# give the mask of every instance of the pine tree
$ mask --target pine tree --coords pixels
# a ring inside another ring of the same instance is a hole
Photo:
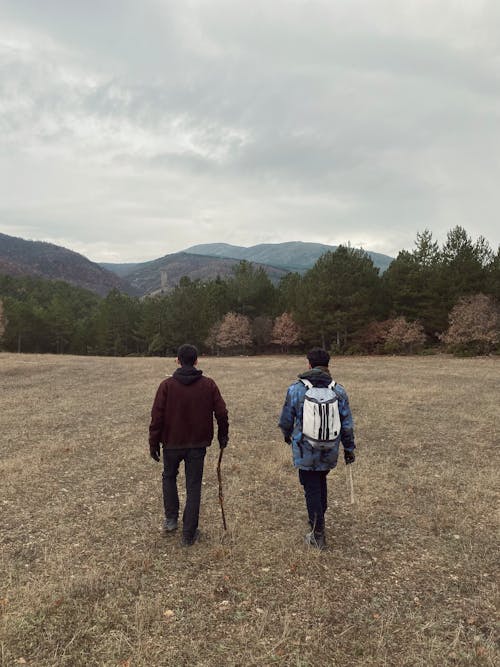
[[[449,306],[446,301],[445,296],[446,287],[443,280],[442,259],[437,242],[433,241],[431,231],[425,230],[421,233],[417,233],[414,251],[401,251],[385,272],[382,279],[388,313],[397,316],[402,316],[411,320],[419,319],[424,327],[426,334],[437,340],[438,333],[442,331],[446,325]]]
[[[234,277],[228,281],[228,287],[233,310],[238,313],[252,317],[260,315],[273,315],[274,313],[276,298],[276,291],[265,270],[261,267],[257,268],[250,262],[243,260],[233,268]]]
[[[308,343],[319,344],[325,348],[335,347],[340,350],[345,349],[354,335],[380,313],[381,304],[380,293],[380,282],[377,269],[368,255],[363,251],[347,247],[340,246],[333,252],[328,252],[323,255],[301,281],[299,301],[294,316],[300,327],[304,338]]]
[[[486,240],[482,236],[474,243],[464,228],[457,226],[448,232],[446,241],[442,249],[443,263],[443,282],[445,286],[448,305],[450,309],[460,297],[470,294],[476,294],[484,291],[487,283],[488,267],[493,259],[493,253]]]

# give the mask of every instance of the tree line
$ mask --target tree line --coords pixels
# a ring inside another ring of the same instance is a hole
[[[162,355],[174,353],[179,345],[188,341],[207,353],[266,353],[274,351],[288,352],[318,345],[338,353],[386,353],[413,352],[425,348],[443,346],[458,352],[481,353],[499,349],[500,249],[495,253],[482,236],[474,242],[462,227],[454,227],[440,248],[428,229],[417,235],[413,251],[402,251],[381,276],[366,251],[343,246],[324,254],[306,274],[289,273],[275,286],[263,270],[243,260],[236,266],[231,277],[205,281],[182,278],[175,288],[163,294],[139,299],[113,290],[104,298],[63,282],[24,277],[0,276],[0,338],[3,349],[10,351],[110,355]]]

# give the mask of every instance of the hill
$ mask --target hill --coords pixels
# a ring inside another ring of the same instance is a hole
[[[184,252],[169,254],[155,260],[139,264],[119,265],[120,274],[140,295],[153,294],[163,289],[168,289],[178,284],[181,278],[186,276],[193,280],[214,280],[217,276],[224,277],[232,275],[234,266],[239,263],[239,259],[208,256]],[[281,277],[287,274],[287,270],[268,266],[263,266],[272,281],[277,283]],[[115,270],[112,264],[106,264],[111,270]]]
[[[60,246],[45,242],[26,240],[0,233],[0,273],[15,276],[32,276],[55,280],[62,280],[74,285],[91,291],[103,296],[115,288],[129,294],[137,294],[129,284],[114,273],[91,261],[80,254]]]
[[[261,244],[249,247],[236,246],[224,243],[204,244],[196,245],[186,249],[184,252],[209,256],[232,258],[265,264],[291,271],[304,272],[312,267],[321,255],[329,251],[334,251],[339,246],[334,246],[317,243],[299,242],[283,242],[285,243]],[[373,262],[382,272],[387,269],[393,258],[383,254],[367,251]]]

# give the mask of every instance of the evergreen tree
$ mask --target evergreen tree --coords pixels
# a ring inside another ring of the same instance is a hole
[[[485,292],[492,295],[495,298],[500,301],[500,246],[499,246],[495,255],[491,259],[486,268],[486,287]]]
[[[296,312],[300,306],[302,295],[302,284],[303,278],[299,273],[293,272],[282,277],[279,283],[277,291],[277,304],[278,312]]]
[[[451,308],[461,296],[483,292],[486,288],[488,273],[488,267],[493,259],[493,254],[486,240],[482,236],[474,243],[464,228],[457,226],[448,232],[447,238],[442,250],[443,262],[443,273],[442,278],[448,307]]]
[[[7,350],[21,352],[45,352],[50,350],[45,347],[46,339],[45,323],[42,315],[43,311],[34,304],[33,301],[22,301],[7,297],[4,302],[7,325],[3,337],[4,345]]]
[[[145,353],[153,355],[162,355],[166,353],[165,342],[165,323],[166,319],[165,314],[167,298],[162,294],[161,296],[152,296],[141,301],[140,308],[140,315],[137,330],[137,336],[141,343],[141,347]]]
[[[0,296],[3,296],[6,319],[8,320],[4,336],[4,346],[10,351],[37,352],[59,352],[70,351],[78,353],[86,353],[86,345],[81,348],[77,339],[82,340],[82,333],[88,340],[88,331],[84,332],[83,327],[88,328],[88,323],[99,301],[99,297],[92,293],[64,282],[29,277],[17,278],[6,276],[0,276]]]
[[[251,317],[255,317],[259,315],[273,315],[276,303],[276,291],[265,270],[261,267],[255,268],[253,264],[244,260],[237,265],[233,269],[234,276],[228,282],[230,301],[235,312]]]
[[[251,331],[254,348],[257,353],[267,351],[271,343],[273,325],[273,321],[269,316],[258,315],[251,323]]]
[[[235,306],[235,300],[229,282],[218,276],[215,280],[207,282],[205,286],[206,310],[206,316],[209,322],[213,323],[219,320]]]
[[[364,251],[340,245],[334,252],[328,252],[322,256],[305,276],[301,284],[300,297],[294,314],[307,342],[327,348],[334,346],[339,350],[346,349],[352,336],[380,312],[380,283],[377,269],[368,255]]]
[[[217,318],[217,313],[213,303],[209,284],[198,280],[193,281],[186,277],[182,277],[176,288],[164,298],[164,314],[162,320],[163,331],[161,335],[163,340],[165,349],[174,353],[182,343],[188,342],[198,347],[203,348],[211,326]]]
[[[401,316],[411,320],[420,320],[427,335],[432,336],[436,341],[438,333],[446,326],[448,307],[444,297],[445,289],[443,281],[442,259],[437,242],[433,241],[431,232],[425,229],[423,233],[417,233],[414,252],[401,251],[385,272],[382,279],[383,287],[389,312],[396,316]]]
[[[139,346],[136,333],[140,323],[140,309],[138,300],[121,293],[114,288],[100,303],[95,318],[96,352],[104,355],[121,356],[139,352]]]
[[[64,299],[62,295],[56,294],[51,299],[44,314],[46,323],[49,330],[53,349],[57,354],[62,353],[67,349],[74,331],[74,323],[73,314],[67,299]]]

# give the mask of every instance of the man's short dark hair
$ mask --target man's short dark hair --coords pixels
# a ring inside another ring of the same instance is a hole
[[[322,348],[316,347],[310,350],[307,354],[307,358],[312,368],[319,366],[328,367],[330,359],[330,356],[328,352]]]
[[[198,356],[198,351],[196,347],[192,345],[188,344],[184,344],[179,347],[177,354],[178,359],[182,366],[186,365],[189,366],[193,366],[197,360]]]

